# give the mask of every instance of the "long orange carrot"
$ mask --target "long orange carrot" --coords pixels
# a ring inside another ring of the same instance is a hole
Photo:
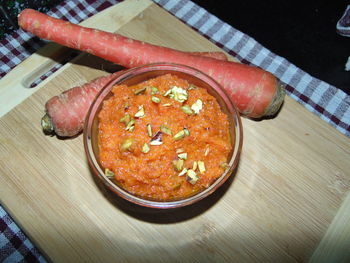
[[[49,99],[45,105],[45,114],[41,121],[41,125],[45,134],[55,134],[62,137],[71,137],[80,133],[83,129],[85,119],[87,112],[98,92],[110,81],[124,71],[120,71],[106,76],[99,77],[81,86],[77,86],[67,90],[60,94]],[[194,55],[210,57],[226,61],[227,59],[226,55],[222,52],[192,52]]]
[[[115,34],[84,27],[60,20],[30,9],[26,9],[19,14],[18,21],[20,27],[42,38],[76,49],[84,51],[129,68],[146,64],[158,62],[169,62],[187,65],[198,69],[206,73],[211,76],[222,85],[237,107],[242,114],[253,118],[259,118],[265,116],[274,115],[280,107],[283,101],[285,92],[275,77],[270,73],[256,67],[228,61],[221,61],[211,58],[201,57],[172,49],[164,47],[157,46]]]

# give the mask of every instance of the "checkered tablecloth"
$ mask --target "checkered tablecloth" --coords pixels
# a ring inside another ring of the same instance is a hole
[[[350,138],[350,97],[339,89],[311,76],[283,58],[271,52],[252,38],[215,17],[199,6],[188,0],[153,0],[158,4],[227,52],[237,58],[243,63],[256,65],[276,75],[286,86],[287,94],[334,127]],[[44,258],[14,222],[6,211],[0,205],[0,262],[45,262]],[[21,30],[19,30],[0,41],[0,79],[4,76],[13,68],[38,49],[47,43]],[[85,0],[66,0],[51,10],[48,14],[74,23],[78,23],[100,11],[119,2],[115,0]]]

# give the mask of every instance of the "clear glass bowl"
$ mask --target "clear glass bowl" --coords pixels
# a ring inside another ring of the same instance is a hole
[[[95,99],[89,110],[85,123],[83,136],[84,146],[88,161],[94,175],[115,194],[135,204],[147,207],[162,209],[177,208],[192,204],[206,197],[218,189],[231,175],[238,164],[243,141],[243,134],[240,116],[237,110],[221,86],[209,76],[191,67],[176,64],[160,63],[133,68],[125,71],[118,75],[102,89]],[[184,199],[173,201],[157,201],[145,199],[131,194],[110,179],[104,174],[104,170],[99,161],[98,132],[98,115],[101,109],[103,101],[109,98],[112,94],[111,90],[115,85],[124,84],[131,86],[147,80],[168,73],[173,74],[187,80],[194,85],[207,89],[209,93],[215,97],[220,105],[223,112],[227,114],[229,118],[230,126],[231,143],[233,144],[233,149],[228,159],[228,168],[217,180],[204,190]]]

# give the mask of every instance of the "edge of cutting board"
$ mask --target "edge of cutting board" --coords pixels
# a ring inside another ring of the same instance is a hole
[[[45,84],[60,73],[64,68],[68,67],[70,63],[68,63],[51,75],[37,86],[33,88],[29,88],[27,83],[33,81],[41,76],[50,68],[58,63],[56,62],[70,49],[54,43],[49,43],[30,56],[18,65],[0,80],[0,117],[12,110],[12,109],[45,85]],[[97,29],[102,29],[109,32],[114,32],[116,31],[154,3],[148,0],[127,0],[106,9],[83,21],[83,22],[79,24],[87,27],[93,27]],[[113,23],[109,22],[113,19]]]

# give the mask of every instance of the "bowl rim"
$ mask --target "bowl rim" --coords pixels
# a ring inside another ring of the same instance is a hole
[[[132,203],[146,207],[161,209],[177,208],[189,205],[198,202],[211,194],[230,178],[234,170],[238,166],[243,144],[243,128],[240,114],[237,108],[227,94],[223,87],[218,83],[213,78],[199,70],[185,65],[172,63],[151,63],[122,71],[110,80],[98,93],[90,106],[84,123],[83,134],[83,140],[85,153],[90,167],[93,171],[93,175],[99,179],[110,190],[122,198]],[[110,180],[105,174],[101,168],[94,153],[92,143],[92,134],[91,130],[94,117],[91,113],[103,102],[110,93],[113,86],[117,85],[124,81],[133,77],[135,73],[143,73],[160,70],[165,71],[175,71],[189,75],[198,79],[204,82],[216,91],[221,97],[229,111],[232,110],[234,114],[232,117],[228,116],[233,122],[235,133],[235,138],[232,155],[228,164],[228,169],[207,188],[187,198],[170,201],[159,201],[141,198],[130,193]]]

